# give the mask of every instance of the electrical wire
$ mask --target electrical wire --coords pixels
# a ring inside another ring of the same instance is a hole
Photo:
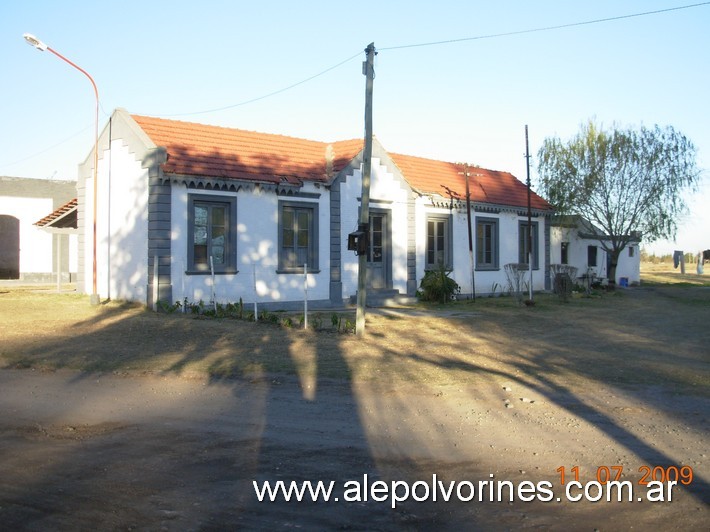
[[[710,1],[657,10],[572,23],[521,30],[438,41],[394,46],[379,48],[377,52],[398,50],[410,48],[433,46],[479,40],[490,39],[544,32],[609,22],[670,12],[710,5]],[[247,105],[285,92],[315,79],[351,61],[362,54],[361,50],[359,52],[336,64],[314,75],[290,85],[255,98],[222,107],[193,112],[159,115],[165,117],[191,116],[222,111]],[[9,166],[31,159],[52,149],[77,136],[85,130],[82,131],[46,149],[15,162],[1,165],[2,167]],[[102,112],[108,116],[105,110],[101,107]]]
[[[262,96],[243,101],[235,104],[207,110],[185,113],[165,115],[160,115],[164,117],[187,116],[210,113],[227,110],[256,102],[267,98],[287,91],[317,78],[347,63],[361,55],[362,51],[322,71],[305,79],[278,90],[269,93]]]
[[[26,161],[32,159],[52,150],[72,140],[85,132],[94,126],[94,121],[79,131],[68,137],[40,151],[15,161],[7,163],[3,163],[0,167],[1,168],[9,167]]]
[[[710,5],[710,2],[703,2],[694,4],[638,13],[617,16],[559,25],[542,27],[530,29],[460,38],[447,40],[387,47],[379,48],[378,51],[387,51],[418,47],[432,46],[456,43],[468,41],[490,39],[520,35],[543,32],[608,22],[658,14]]]
[[[643,12],[565,24],[514,31],[437,41],[402,45],[379,48],[378,52],[420,47],[435,46],[469,41],[490,39],[544,32],[609,22],[652,15],[665,13],[710,5],[710,1],[693,4]],[[160,115],[162,117],[192,116],[222,111],[247,105],[285,92],[319,77],[347,63],[360,56],[362,52],[358,53],[314,75],[288,86],[261,96],[222,107],[206,110],[184,113]]]

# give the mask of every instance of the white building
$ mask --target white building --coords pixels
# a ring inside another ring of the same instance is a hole
[[[356,294],[358,257],[347,248],[348,235],[358,229],[362,176],[363,139],[329,143],[128,114],[125,110],[116,110],[100,137],[97,198],[97,289],[100,296],[152,304],[154,296],[165,302],[216,300],[220,302],[257,301],[263,305],[284,308],[303,300],[304,264],[308,272],[308,297],[316,305],[340,306]],[[462,165],[389,153],[375,139],[372,163],[368,260],[368,297],[380,294],[414,296],[425,271],[441,263],[448,268],[465,296],[472,291],[465,184]],[[504,264],[527,262],[527,187],[509,173],[471,167],[472,228],[474,245],[476,293],[488,293],[495,284],[506,285]],[[92,292],[93,186],[92,156],[81,167],[78,185],[79,265],[80,287],[87,293]],[[550,204],[533,193],[531,197],[533,242],[534,290],[549,288]]]
[[[77,264],[77,235],[68,227],[48,230],[35,224],[51,213],[66,205],[76,197],[76,181],[67,181],[9,177],[0,177],[0,279],[9,279],[30,282],[55,282],[59,273],[62,283],[76,280]]]
[[[584,281],[588,278],[600,280],[608,279],[611,258],[605,247],[609,247],[609,237],[588,221],[579,216],[560,216],[552,218],[551,241],[551,264],[566,264],[577,268],[577,276],[579,281]],[[620,253],[616,270],[615,281],[617,286],[631,286],[640,284],[640,237],[632,236],[628,245]]]

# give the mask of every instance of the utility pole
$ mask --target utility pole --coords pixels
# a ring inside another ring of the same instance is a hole
[[[374,57],[376,53],[373,41],[365,50],[366,54],[366,60],[363,64],[363,73],[366,77],[365,131],[365,143],[364,147],[361,202],[359,222],[359,230],[365,239],[367,252],[358,254],[358,280],[356,322],[356,336],[363,337],[365,330],[365,317],[367,274],[367,263],[369,252],[369,202],[373,137],[372,114],[372,109],[374,73]]]
[[[468,221],[468,236],[469,252],[471,273],[472,291],[472,298],[475,303],[475,268],[473,246],[472,227],[471,204],[471,199],[469,181],[470,175],[468,163],[464,163],[464,171],[466,190],[467,219]]]
[[[531,212],[531,191],[530,168],[530,159],[528,137],[528,126],[525,125],[526,158],[527,176],[527,214],[528,222],[527,226],[528,230],[528,257],[530,281],[529,286],[529,300],[533,301],[533,246]]]

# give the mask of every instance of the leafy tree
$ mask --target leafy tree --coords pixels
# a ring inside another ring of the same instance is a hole
[[[538,168],[543,193],[556,208],[559,214],[577,214],[585,218],[602,230],[599,241],[610,256],[609,281],[614,284],[619,255],[632,239],[637,239],[640,233],[648,243],[663,238],[674,238],[677,230],[677,217],[688,210],[681,196],[685,189],[696,189],[700,173],[696,164],[696,149],[690,140],[669,126],[664,128],[658,126],[622,129],[615,126],[609,132],[591,120],[582,125],[580,132],[566,143],[556,137],[546,139],[538,153]]]

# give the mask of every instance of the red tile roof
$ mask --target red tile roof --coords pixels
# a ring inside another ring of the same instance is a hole
[[[51,226],[59,228],[77,228],[77,222],[76,214],[77,206],[77,199],[73,199],[71,200],[54,211],[33,224],[40,227],[46,227]]]
[[[420,191],[430,193],[437,193],[448,198],[451,190],[455,198],[466,200],[466,189],[463,165],[400,154],[390,154],[390,156],[412,187]],[[499,205],[527,207],[527,186],[510,173],[485,169],[478,167],[469,167],[469,185],[472,201]],[[548,210],[552,209],[551,205],[532,191],[531,196],[531,205],[532,209]]]
[[[279,135],[259,133],[243,130],[132,115],[132,117],[157,146],[166,147],[169,158],[162,168],[166,173],[268,182],[272,183],[310,181],[326,182],[329,178],[326,166],[326,149],[330,144]],[[334,157],[332,170],[336,173],[349,163],[362,149],[363,140],[352,140],[332,143]]]
[[[363,149],[363,139],[358,139],[329,143],[194,123],[132,115],[132,117],[157,146],[165,147],[169,157],[162,170],[167,173],[195,176],[205,176],[273,183],[299,183],[305,181],[327,182],[329,178],[325,154],[331,146],[333,153],[332,175],[336,174],[351,162]],[[465,199],[465,180],[462,165],[405,155],[389,154],[409,184],[422,193],[449,196],[448,188],[461,199]],[[471,193],[473,201],[500,205],[527,207],[527,187],[510,173],[471,167]],[[547,210],[552,208],[545,200],[533,193],[531,203],[533,208]]]

